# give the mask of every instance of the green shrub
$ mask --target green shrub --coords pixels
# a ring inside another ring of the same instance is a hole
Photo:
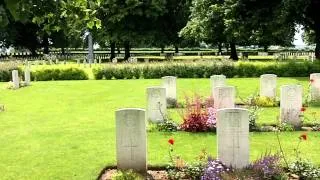
[[[23,74],[22,73],[22,70],[17,66],[20,64],[13,62],[7,62],[3,63],[0,63],[0,82],[9,82],[11,79],[12,74],[12,70],[17,70],[19,71],[19,75]]]
[[[270,63],[261,63],[243,62],[237,63],[226,61],[217,61],[212,62],[180,62],[178,63],[174,62],[156,63],[129,65],[125,64],[117,65],[113,65],[110,67],[93,69],[93,72],[95,79],[131,79],[135,78],[137,79],[141,78],[148,79],[158,79],[164,76],[176,76],[180,78],[208,78],[214,74],[225,74],[228,78],[237,77],[258,77],[263,74],[275,74],[279,77],[306,77],[313,73],[320,71],[320,62],[292,62]]]
[[[66,69],[43,69],[37,70],[31,73],[31,76],[33,80],[40,81],[60,80],[87,80],[88,78],[88,76],[83,70],[75,68],[68,68]]]
[[[129,171],[118,171],[117,174],[112,177],[112,180],[143,180],[144,178],[140,175],[132,170],[127,170]]]

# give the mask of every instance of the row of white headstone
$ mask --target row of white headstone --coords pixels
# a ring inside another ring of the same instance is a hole
[[[300,85],[283,85],[280,89],[280,118],[281,122],[285,122],[297,127],[301,126],[301,111],[302,105],[303,87]],[[214,100],[215,108],[230,108],[234,107],[235,101],[235,87],[226,85],[226,77],[223,75],[212,75],[211,80],[212,84],[211,84]],[[260,96],[276,99],[277,79],[277,75],[273,74],[265,74],[260,76]],[[320,73],[314,73],[310,75],[311,84],[310,85],[310,101],[320,101]]]
[[[146,124],[147,120],[146,115],[146,111],[143,109],[130,108],[128,109],[121,109],[115,112],[116,122],[116,146],[117,168],[123,170],[133,169],[134,170],[145,174],[147,170],[147,139]],[[249,114],[248,110],[239,108],[228,108],[224,109],[217,110],[217,157],[227,165],[236,168],[241,168],[246,167],[249,163]]]
[[[167,113],[166,108],[166,99],[170,98],[176,100],[177,96],[176,83],[177,78],[173,76],[167,76],[162,78],[162,86],[158,87],[153,87],[147,88],[147,119],[153,122],[162,122]],[[301,113],[302,103],[303,89],[301,85],[285,85],[280,87],[280,118],[281,122],[285,122],[298,127],[301,125]],[[228,86],[226,82],[226,76],[222,75],[214,75],[210,77],[212,95],[214,99],[214,108],[218,109],[227,108],[235,108],[235,103],[236,95],[234,86]],[[277,75],[273,74],[265,74],[260,76],[260,96],[276,99],[277,79]],[[316,73],[309,75],[312,82],[310,88],[310,100],[316,101],[320,101],[320,73]]]
[[[12,77],[13,89],[19,89],[20,87],[20,81],[19,74],[18,70],[13,70],[12,73]],[[25,86],[29,86],[31,81],[30,74],[30,69],[26,68],[24,72],[24,84]]]
[[[122,170],[131,169],[135,170],[139,172],[146,173],[147,169],[147,140],[146,123],[147,121],[158,122],[162,122],[166,114],[166,99],[170,98],[171,99],[176,100],[177,96],[176,83],[177,78],[172,76],[162,77],[162,85],[158,87],[150,87],[146,89],[147,99],[147,110],[135,108],[121,109],[115,112],[116,120],[116,141],[117,163],[117,167]],[[218,154],[218,158],[228,165],[237,168],[241,168],[247,166],[249,162],[249,115],[248,110],[239,108],[218,108],[217,117],[217,134]],[[234,107],[234,103],[229,102],[224,104],[221,99],[221,103],[216,106],[226,105],[229,103],[231,107]]]

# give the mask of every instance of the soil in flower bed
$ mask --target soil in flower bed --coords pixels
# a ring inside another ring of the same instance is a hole
[[[167,172],[164,170],[148,170],[147,173],[147,175],[146,179],[149,180],[168,180]],[[114,175],[116,175],[117,171],[117,169],[107,169],[98,180],[111,180]]]

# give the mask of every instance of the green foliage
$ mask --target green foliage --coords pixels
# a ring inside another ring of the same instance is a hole
[[[295,130],[294,126],[285,122],[283,122],[279,124],[278,129],[281,131],[294,131]]]
[[[257,131],[259,129],[256,122],[257,122],[258,118],[259,118],[259,114],[261,110],[258,106],[250,106],[249,111],[249,131]]]
[[[133,170],[129,170],[127,171],[118,171],[117,174],[112,177],[112,180],[143,180],[144,178],[140,175],[137,173],[136,174]]]
[[[296,161],[289,165],[289,172],[297,175],[300,176],[300,179],[319,179],[320,177],[320,168],[315,166],[309,161],[301,160],[301,159],[298,161]]]
[[[95,79],[134,79],[132,78],[157,79],[167,75],[176,76],[180,78],[209,78],[213,74],[223,74],[230,78],[233,77],[258,77],[263,74],[271,73],[275,74],[279,77],[307,77],[311,73],[320,71],[320,62],[294,62],[271,64],[267,65],[250,63],[251,62],[237,64],[223,61],[218,61],[213,63],[206,62],[190,63],[165,63],[159,64],[157,63],[145,65],[119,65],[103,68],[95,68],[93,72]],[[256,101],[264,106],[276,106],[279,104],[273,100],[263,98]]]
[[[21,70],[18,66],[18,64],[13,62],[9,62],[7,63],[0,63],[0,82],[7,82],[11,80],[12,72],[12,70],[18,70],[20,75],[22,71]]]
[[[37,70],[31,73],[31,78],[37,81],[41,81],[60,80],[85,80],[89,79],[88,76],[83,70],[75,68],[60,69],[56,69],[52,68],[54,69],[45,69]]]
[[[156,128],[158,131],[167,132],[174,132],[178,130],[178,125],[173,121],[169,119],[165,118],[164,121],[156,124]]]
[[[201,179],[202,174],[203,176],[204,169],[206,164],[205,163],[200,161],[201,162],[198,162],[190,164],[187,165],[184,170],[185,175],[190,178],[195,180],[197,179]]]

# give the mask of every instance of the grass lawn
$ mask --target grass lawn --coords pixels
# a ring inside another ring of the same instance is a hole
[[[115,165],[115,132],[114,111],[119,108],[130,107],[146,107],[145,88],[160,84],[160,80],[104,80],[98,81],[90,80],[88,81],[62,81],[34,82],[32,86],[14,91],[3,89],[4,83],[0,83],[0,103],[5,105],[6,111],[0,113],[0,169],[1,179],[67,179],[95,179],[102,168],[108,165]],[[212,154],[216,155],[216,137],[214,133],[188,133],[184,132],[170,133],[148,132],[148,152],[149,164],[156,165],[162,165],[168,163],[168,138],[174,137],[176,141],[175,152],[188,161],[194,160],[203,148]],[[250,133],[251,152],[251,160],[255,159],[268,150],[278,151],[275,133]],[[184,94],[192,94],[196,92],[202,95],[210,95],[210,83],[208,79],[178,79],[178,86],[179,100],[183,100]],[[320,165],[320,134],[312,131],[309,135],[309,140],[301,144],[302,155]],[[256,78],[244,78],[242,79],[229,79],[227,83],[237,86],[239,96],[246,97],[258,90],[260,80]],[[283,132],[280,137],[287,155],[292,157],[296,143],[301,132]],[[274,122],[278,112],[278,108],[267,108],[262,113],[258,123]],[[278,84],[302,83],[306,90],[308,83],[307,78],[280,78]],[[315,111],[319,114],[320,108],[308,108],[307,112]]]

